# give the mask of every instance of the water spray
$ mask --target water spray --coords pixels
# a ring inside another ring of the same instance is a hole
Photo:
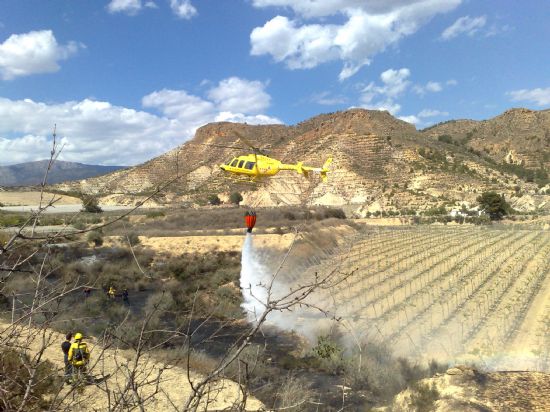
[[[248,321],[253,322],[257,320],[265,310],[268,298],[268,293],[267,288],[269,280],[269,274],[267,269],[261,264],[258,253],[254,246],[252,233],[247,231],[242,250],[240,285],[243,296],[242,308],[246,311]]]

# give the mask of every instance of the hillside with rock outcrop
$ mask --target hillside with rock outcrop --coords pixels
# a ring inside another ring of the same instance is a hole
[[[491,119],[482,121],[464,120],[454,120],[436,125],[421,131],[425,135],[432,138],[437,138],[441,136],[448,136],[455,142],[481,152],[499,163],[504,163],[520,165],[531,169],[544,168],[548,169],[550,165],[550,110],[537,111],[519,108],[508,110],[502,114]]]
[[[56,186],[61,191],[94,193],[102,197],[104,202],[130,204],[141,201],[160,187],[164,189],[151,200],[159,204],[205,204],[208,196],[215,195],[228,202],[230,193],[240,192],[244,199],[242,204],[254,206],[309,205],[346,206],[359,216],[378,211],[394,212],[406,210],[423,210],[444,205],[473,204],[482,191],[495,190],[531,210],[548,207],[544,185],[538,185],[502,166],[499,162],[465,144],[454,144],[434,137],[444,133],[457,137],[458,130],[466,136],[473,130],[489,130],[475,125],[493,122],[456,121],[419,132],[410,124],[395,118],[385,111],[353,109],[346,111],[320,115],[292,126],[276,125],[257,126],[224,122],[208,124],[198,129],[193,139],[170,151],[141,165],[104,176]],[[236,156],[252,152],[249,148],[232,149],[243,146],[233,131],[240,132],[257,147],[269,148],[269,155],[286,163],[302,161],[307,165],[321,166],[327,157],[334,157],[327,183],[314,175],[307,178],[290,171],[283,171],[273,177],[250,182],[228,175],[218,167]],[[521,110],[501,115],[506,121],[499,121],[497,139],[507,130],[536,130],[537,141],[549,138],[545,120],[549,111],[535,112],[528,116],[539,119],[540,126],[525,126]],[[523,153],[531,150],[529,146],[520,150],[518,142],[514,150]],[[477,137],[467,142],[473,145],[476,141],[489,138]],[[510,149],[502,145],[500,153]]]

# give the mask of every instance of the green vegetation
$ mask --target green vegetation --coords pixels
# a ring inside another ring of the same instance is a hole
[[[102,213],[103,211],[101,207],[99,206],[99,202],[97,198],[95,196],[91,195],[83,194],[81,198],[83,207],[82,211],[90,213]]]
[[[444,206],[440,206],[438,207],[434,207],[427,210],[423,213],[426,216],[434,216],[447,215],[447,211],[445,207]]]
[[[341,353],[342,351],[337,344],[332,341],[329,336],[323,335],[325,336],[319,336],[317,341],[317,345],[311,351],[318,357],[322,359],[329,359],[334,357]]]
[[[216,206],[221,204],[222,203],[220,198],[219,198],[217,194],[211,194],[213,195],[209,195],[207,200],[210,205]]]
[[[87,237],[87,241],[94,244],[94,246],[98,247],[103,245],[103,237],[100,231],[92,231],[88,233]]]
[[[233,204],[238,205],[243,199],[242,195],[238,192],[232,192],[230,196],[230,202]]]
[[[138,234],[134,232],[129,232],[122,240],[123,243],[129,242],[130,245],[133,246],[140,244],[139,234],[138,236]]]
[[[531,183],[536,183],[540,188],[550,183],[550,179],[548,174],[546,170],[542,168],[536,169],[528,169],[521,165],[504,163],[499,165],[499,169],[504,172],[513,174],[525,181]]]
[[[28,217],[27,215],[19,214],[9,214],[2,212],[0,212],[0,227],[13,227],[22,225],[23,223],[27,221]]]
[[[491,191],[482,193],[477,199],[477,201],[482,209],[490,216],[491,220],[498,220],[502,219],[505,215],[509,214],[512,210],[511,206],[507,203],[503,195]]]
[[[0,227],[13,227],[20,226],[26,222],[29,218],[31,214],[25,213],[7,213],[0,210]],[[61,225],[65,223],[65,220],[61,217],[53,215],[41,215],[36,223],[37,226],[48,226]]]
[[[146,212],[145,216],[149,219],[153,219],[166,216],[165,212],[158,210],[154,210],[156,211],[150,211]]]
[[[454,143],[452,137],[448,135],[442,135],[438,136],[438,141],[450,144],[452,144]]]

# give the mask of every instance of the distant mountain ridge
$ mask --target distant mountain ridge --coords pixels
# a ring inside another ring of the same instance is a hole
[[[28,186],[41,184],[43,180],[48,164],[48,159],[5,166],[0,166],[0,186]],[[113,172],[122,169],[124,166],[110,166],[92,165],[56,160],[48,175],[47,183],[52,184],[84,179],[98,176]]]

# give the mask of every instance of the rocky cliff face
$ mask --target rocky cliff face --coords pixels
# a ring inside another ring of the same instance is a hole
[[[458,201],[473,203],[482,190],[496,190],[512,195],[519,192],[537,195],[537,188],[495,167],[493,163],[473,153],[468,146],[448,144],[437,139],[442,130],[452,133],[459,128],[465,136],[473,130],[479,129],[480,122],[462,121],[442,125],[419,133],[412,125],[394,118],[388,112],[354,109],[349,111],[320,115],[293,126],[273,125],[266,126],[226,123],[207,124],[198,130],[194,139],[164,154],[141,165],[98,178],[88,179],[56,187],[62,190],[76,190],[106,195],[119,194],[127,197],[145,195],[172,180],[171,184],[163,190],[163,197],[157,197],[158,202],[177,202],[202,203],[209,194],[215,194],[227,200],[230,193],[237,191],[244,195],[243,203],[254,206],[298,205],[349,205],[359,215],[378,210],[392,211],[412,208],[422,209]],[[334,159],[327,184],[317,176],[306,178],[291,171],[281,171],[276,176],[252,182],[238,181],[221,170],[218,165],[236,156],[252,152],[247,148],[237,150],[223,146],[243,146],[233,132],[237,130],[256,146],[270,148],[269,155],[286,163],[302,161],[307,165],[321,166],[329,155]],[[515,126],[516,115],[498,129],[499,136],[506,133],[506,127],[515,130],[519,128],[534,130],[526,126]],[[486,126],[476,139],[486,142],[494,138]],[[516,153],[523,153],[517,145]]]

